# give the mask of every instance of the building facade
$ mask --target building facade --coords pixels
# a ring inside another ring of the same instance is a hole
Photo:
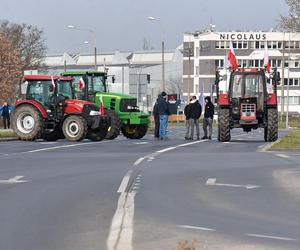
[[[202,32],[188,33],[184,34],[184,40],[183,49],[184,53],[183,64],[183,76],[184,96],[191,94],[198,95],[204,88],[204,94],[208,95],[212,93],[214,89],[215,73],[218,68],[226,67],[228,63],[227,59],[227,55],[231,42],[235,52],[239,66],[244,68],[253,67],[263,67],[264,61],[265,48],[267,45],[271,68],[276,68],[281,74],[282,81],[278,87],[278,111],[285,110],[286,112],[287,106],[290,113],[300,113],[300,33],[262,32],[217,32],[210,31]]]

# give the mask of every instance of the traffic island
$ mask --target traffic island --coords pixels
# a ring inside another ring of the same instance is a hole
[[[273,151],[271,150],[280,151],[300,151],[300,130],[293,130],[289,132],[287,136],[284,137],[277,142],[273,144],[271,148],[268,150]]]

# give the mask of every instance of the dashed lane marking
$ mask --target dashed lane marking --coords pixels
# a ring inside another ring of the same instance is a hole
[[[276,154],[276,156],[283,158],[290,158],[290,156],[283,154]]]
[[[297,239],[285,237],[275,236],[266,235],[258,234],[245,234],[250,237],[263,238],[278,240],[291,241],[297,241]]]
[[[188,229],[191,229],[205,231],[216,231],[216,229],[209,228],[203,227],[194,226],[184,225],[177,225],[177,227]]]

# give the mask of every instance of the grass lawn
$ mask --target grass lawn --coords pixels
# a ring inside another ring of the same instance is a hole
[[[16,137],[15,133],[11,130],[0,130],[0,138],[7,138]]]
[[[275,143],[272,147],[271,150],[281,149],[294,150],[300,150],[300,130],[294,130],[290,132],[289,133],[288,135],[281,139],[279,143]]]

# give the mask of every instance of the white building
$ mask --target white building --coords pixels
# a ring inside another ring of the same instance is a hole
[[[238,61],[238,63],[241,67],[263,67],[263,63],[265,46],[267,46],[272,69],[276,66],[281,74],[282,80],[281,85],[278,86],[278,108],[281,112],[281,97],[283,92],[284,100],[284,111],[286,110],[287,96],[289,96],[289,112],[294,113],[300,113],[300,33],[263,32],[215,32],[209,31],[207,32],[202,32],[188,33],[184,34],[184,49],[183,72],[184,95],[187,95],[189,76],[190,78],[190,93],[197,95],[201,90],[203,84],[205,94],[209,94],[215,79],[215,72],[218,67],[223,67],[226,60],[228,50],[231,41]]]

